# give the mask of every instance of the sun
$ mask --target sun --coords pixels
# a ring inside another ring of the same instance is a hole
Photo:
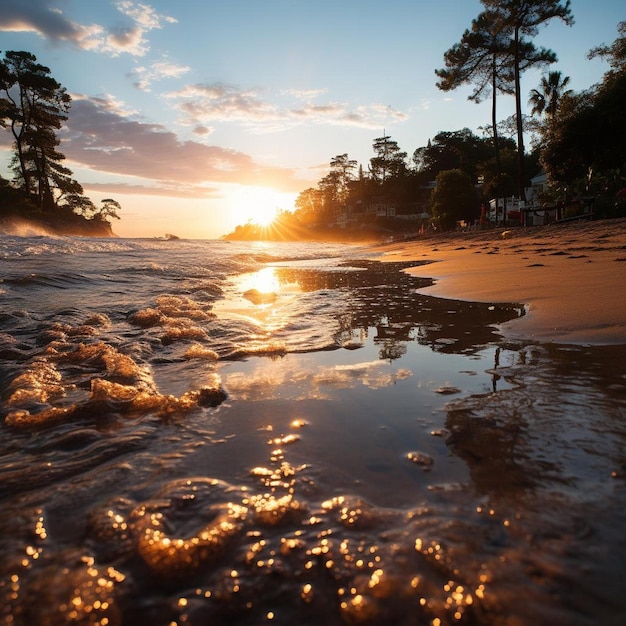
[[[296,194],[284,192],[269,188],[254,186],[241,186],[230,198],[230,203],[233,210],[234,216],[238,223],[243,224],[251,222],[262,227],[268,227],[272,225],[279,211],[284,210],[293,210]]]
[[[252,218],[252,221],[260,226],[265,227],[270,226],[274,221],[279,210],[279,207],[273,207],[269,205],[261,206],[257,207]]]

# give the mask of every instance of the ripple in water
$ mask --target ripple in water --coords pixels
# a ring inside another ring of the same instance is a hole
[[[624,575],[623,501],[626,472],[626,375],[622,349],[502,344],[496,325],[524,313],[518,304],[481,305],[428,298],[418,291],[427,282],[404,274],[404,265],[317,259],[313,248],[275,254],[196,242],[81,242],[39,240],[24,243],[3,240],[1,263],[9,263],[16,281],[7,283],[0,323],[3,436],[0,442],[0,614],[7,625],[84,623],[117,624],[443,624],[620,623],[626,613],[621,586]],[[23,290],[19,272],[28,277],[34,257],[40,266],[64,259],[68,275],[87,277],[61,285],[49,279]],[[137,267],[152,268],[151,285]]]

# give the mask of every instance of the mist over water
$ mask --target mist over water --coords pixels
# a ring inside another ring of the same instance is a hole
[[[626,616],[623,582],[626,572],[626,364],[624,348],[503,343],[496,325],[524,314],[520,304],[469,304],[425,296],[418,290],[429,283],[427,264],[421,280],[401,271],[409,265],[362,261],[372,252],[348,246],[0,236],[0,405],[3,421],[0,443],[0,614],[4,624],[555,624],[622,624]]]

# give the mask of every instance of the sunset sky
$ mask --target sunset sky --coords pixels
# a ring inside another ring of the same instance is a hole
[[[69,120],[61,135],[68,165],[93,201],[112,196],[122,204],[121,219],[112,226],[123,237],[149,237],[172,233],[181,237],[214,238],[275,208],[291,209],[298,193],[314,185],[327,172],[330,159],[344,152],[367,168],[374,139],[386,132],[410,155],[441,130],[452,131],[467,127],[474,131],[490,122],[490,101],[477,105],[467,100],[469,88],[446,93],[437,90],[434,70],[443,66],[443,56],[483,8],[478,0],[176,0],[88,0],[0,0],[0,50],[31,51],[73,97]],[[554,49],[560,60],[553,67],[571,78],[570,87],[578,92],[599,81],[608,67],[603,61],[585,59],[590,48],[616,40],[618,22],[626,18],[623,0],[571,0],[576,24],[570,28],[555,20],[544,27],[534,43]],[[7,178],[11,136],[0,133],[0,172]],[[525,95],[540,82],[539,72],[526,72],[522,85]],[[499,118],[513,113],[513,97],[499,99]]]

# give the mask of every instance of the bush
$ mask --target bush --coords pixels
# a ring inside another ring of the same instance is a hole
[[[431,197],[431,211],[437,226],[443,230],[451,230],[455,228],[457,221],[464,220],[470,222],[479,216],[479,200],[471,178],[460,169],[441,171],[436,177],[436,186]]]

